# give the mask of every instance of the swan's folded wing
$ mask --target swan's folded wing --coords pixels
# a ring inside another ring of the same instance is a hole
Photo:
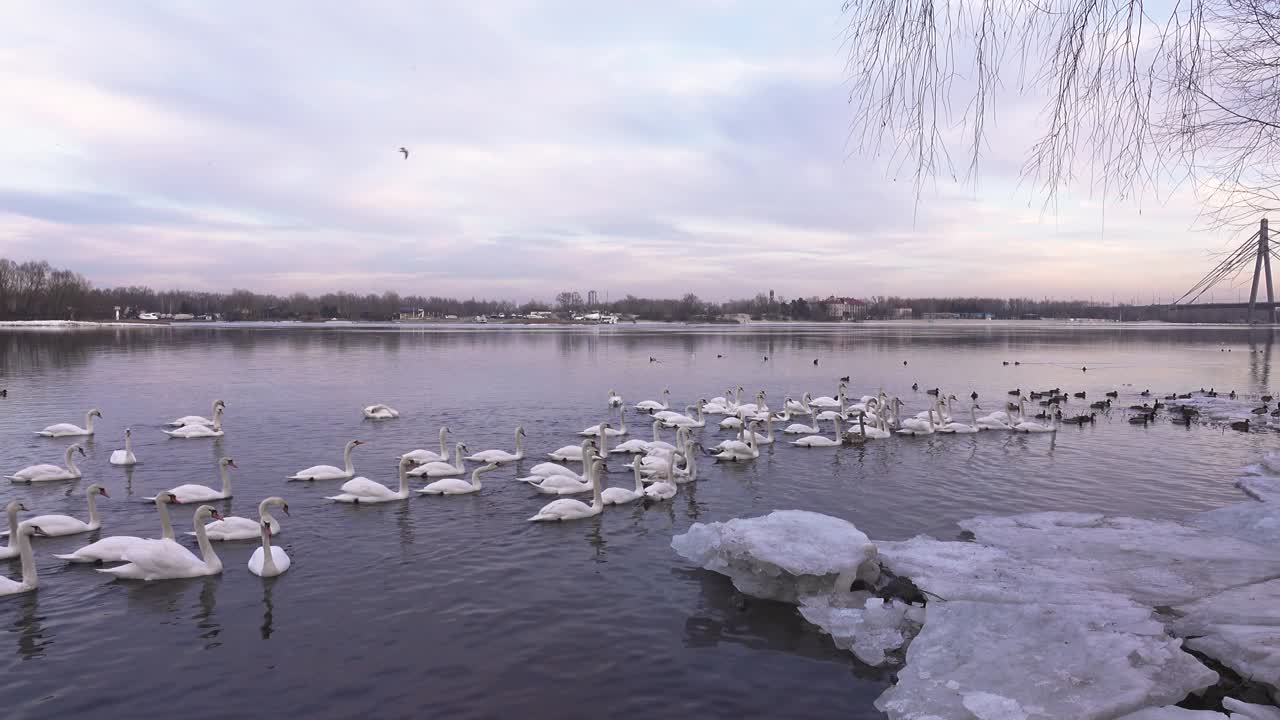
[[[340,489],[342,493],[352,495],[364,497],[373,497],[385,495],[392,492],[386,486],[371,480],[365,477],[361,476],[352,479],[343,484]]]
[[[141,542],[128,548],[123,555],[123,559],[140,567],[149,575],[155,577],[174,577],[190,571],[195,567],[204,564],[186,548],[171,540],[156,540],[152,539]]]

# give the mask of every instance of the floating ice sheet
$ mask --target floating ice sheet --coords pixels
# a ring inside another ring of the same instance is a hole
[[[889,653],[902,649],[918,630],[924,619],[924,608],[896,600],[886,601],[867,592],[835,593],[802,597],[799,609],[802,616],[831,636],[836,646],[851,652],[861,661],[872,666],[884,665],[890,660]]]
[[[1214,658],[1247,679],[1269,686],[1275,698],[1280,702],[1280,579],[1231,589],[1173,609],[1181,616],[1171,623],[1171,629],[1180,636],[1187,637],[1186,647]]]

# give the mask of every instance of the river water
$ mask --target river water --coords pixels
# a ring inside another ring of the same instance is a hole
[[[1169,518],[1242,500],[1232,483],[1237,470],[1277,444],[1273,431],[1239,433],[1212,424],[1132,426],[1121,409],[1056,434],[901,437],[835,450],[773,445],[753,464],[701,465],[700,480],[666,504],[608,508],[600,517],[559,525],[525,522],[548,498],[514,482],[519,466],[491,472],[477,495],[355,507],[325,501],[340,483],[288,483],[284,476],[315,463],[339,464],[346,440],[365,439],[355,456],[359,473],[395,485],[395,456],[414,447],[434,448],[441,423],[473,449],[512,448],[515,425],[527,428],[528,468],[550,450],[577,441],[576,431],[609,418],[604,397],[614,387],[631,404],[669,387],[680,407],[737,385],[766,391],[774,408],[789,394],[835,395],[837,378],[849,374],[853,396],[884,389],[921,411],[934,385],[963,398],[976,390],[985,412],[1001,407],[1009,390],[1059,387],[1094,398],[1116,389],[1125,408],[1147,387],[1157,394],[1212,388],[1256,397],[1269,390],[1273,333],[1268,329],[1109,325],[916,323],[848,326],[519,328],[274,326],[139,328],[68,332],[0,331],[0,443],[5,473],[39,462],[59,462],[70,440],[37,438],[32,431],[56,422],[81,423],[89,406],[103,410],[77,482],[3,486],[3,501],[18,498],[35,512],[85,515],[84,487],[98,481],[112,494],[100,503],[106,534],[157,536],[155,509],[140,498],[185,482],[217,485],[216,459],[235,457],[234,499],[215,504],[223,513],[250,516],[260,498],[280,493],[291,505],[278,538],[295,562],[279,579],[262,580],[244,569],[255,542],[217,544],[227,570],[218,577],[144,584],[121,581],[52,558],[100,535],[36,540],[39,591],[0,599],[0,702],[9,717],[206,717],[288,712],[301,717],[601,718],[708,717],[875,718],[872,700],[891,682],[891,673],[862,666],[783,605],[743,601],[723,578],[688,566],[669,549],[670,537],[692,524],[797,507],[846,517],[874,538],[955,537],[955,520],[986,513],[1073,509]],[[208,413],[214,397],[227,400],[224,439],[171,441],[160,430],[173,416]],[[141,463],[130,472],[107,464],[128,425]],[[366,422],[359,409],[377,401],[400,409],[398,421]],[[615,458],[608,483],[628,487],[632,478]],[[174,507],[177,530],[189,531],[192,507]],[[707,446],[729,435],[710,427],[699,434]],[[631,436],[649,437],[649,428],[632,413]],[[0,572],[19,575],[14,561],[0,563]]]

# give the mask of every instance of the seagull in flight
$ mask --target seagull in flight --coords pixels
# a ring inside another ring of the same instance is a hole
[[[403,155],[404,159],[408,159],[409,155],[409,151],[404,147],[400,147],[399,150]]]

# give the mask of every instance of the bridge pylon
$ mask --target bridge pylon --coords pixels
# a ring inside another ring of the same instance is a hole
[[[1260,221],[1260,226],[1257,236],[1257,250],[1248,311],[1248,321],[1252,323],[1259,289],[1260,280],[1265,271],[1267,298],[1268,304],[1275,304],[1270,258],[1268,219],[1264,218]],[[1268,305],[1271,309],[1271,320],[1274,321],[1275,313],[1274,305]]]

